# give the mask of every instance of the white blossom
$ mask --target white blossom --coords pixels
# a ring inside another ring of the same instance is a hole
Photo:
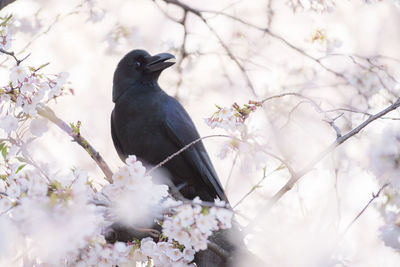
[[[195,252],[194,250],[189,248],[185,248],[183,252],[183,256],[186,261],[191,262],[194,258]]]
[[[156,247],[156,243],[151,239],[153,238],[143,238],[141,241],[141,246],[140,246],[142,253],[143,253],[147,255],[151,255]]]
[[[224,107],[226,108],[220,108],[218,112],[214,113],[212,117],[210,118],[205,119],[207,125],[211,127],[212,128],[222,128],[228,131],[235,132],[235,131],[239,131],[240,132],[243,128],[243,123],[240,119],[240,117],[238,113],[233,107],[228,108]]]
[[[17,130],[18,126],[18,119],[13,116],[14,115],[9,114],[0,119],[0,126],[5,132],[9,134],[14,131]]]
[[[183,257],[183,256],[182,252],[178,249],[176,248],[172,248],[172,247],[167,249],[166,254],[172,261],[177,261]]]
[[[207,248],[207,240],[214,230],[215,231],[231,227],[231,222],[233,215],[232,211],[224,207],[227,205],[224,201],[216,200],[215,205],[217,206],[210,208],[202,208],[197,204],[186,204],[176,207],[172,207],[176,214],[175,216],[166,216],[162,225],[163,229],[163,234],[169,238],[175,240],[189,249],[193,249],[196,251],[202,250]]]
[[[13,206],[13,202],[9,199],[5,197],[4,197],[0,199],[0,213],[6,212],[8,210]]]
[[[102,190],[113,202],[113,214],[122,221],[128,224],[136,223],[149,224],[152,222],[154,212],[155,213],[161,208],[159,202],[168,195],[168,187],[165,185],[158,185],[153,183],[151,177],[145,175],[146,170],[140,161],[136,161],[136,157],[130,156],[127,160],[127,165],[122,166],[113,176],[114,184],[104,186]],[[127,212],[133,207],[135,207],[135,212]]]
[[[0,48],[4,50],[8,50],[11,46],[11,38],[8,32],[8,30],[7,26],[0,26]]]
[[[7,195],[12,198],[17,198],[19,197],[21,193],[20,186],[18,185],[14,182],[10,184],[7,189]]]
[[[227,228],[231,228],[231,223],[233,216],[233,212],[227,209],[215,209],[215,211],[216,217],[221,224],[223,229]]]
[[[24,82],[24,81],[27,77],[27,73],[23,67],[21,66],[16,66],[11,69],[10,78],[11,83],[12,81],[13,86],[17,86],[19,82],[20,83]]]
[[[35,136],[39,137],[43,135],[48,129],[47,123],[47,119],[41,118],[36,118],[31,121],[30,126],[29,128],[31,133]]]
[[[34,84],[34,80],[30,79],[27,80],[29,81],[23,82],[23,83],[21,87],[20,88],[20,92],[24,94],[29,93],[33,93],[35,89]]]

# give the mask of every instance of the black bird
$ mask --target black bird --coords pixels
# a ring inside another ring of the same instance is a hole
[[[119,63],[114,73],[112,98],[115,106],[111,116],[111,128],[114,145],[120,157],[124,161],[128,155],[135,155],[146,164],[156,165],[191,142],[200,137],[191,119],[186,111],[178,101],[164,92],[160,87],[158,83],[159,76],[163,70],[173,65],[174,55],[163,53],[152,56],[144,50],[133,50],[123,57]],[[206,201],[212,201],[217,198],[228,201],[212,164],[202,142],[200,141],[166,163],[163,167],[168,170],[171,180],[185,198],[192,199],[197,196]]]
[[[144,50],[133,50],[123,57],[115,70],[113,82],[113,100],[115,106],[111,116],[111,128],[114,145],[120,157],[124,162],[128,155],[135,155],[147,165],[156,165],[191,142],[198,139],[199,135],[191,119],[186,111],[178,101],[164,92],[158,84],[158,78],[162,71],[175,63],[170,60],[175,57],[167,53],[163,53],[152,56]],[[192,199],[197,196],[206,201],[212,201],[217,197],[222,200],[228,201],[217,175],[202,142],[200,141],[169,161],[162,166],[169,172],[172,183],[186,199]],[[232,229],[220,230],[210,237],[211,241],[229,254],[229,258],[223,257],[218,253],[209,249],[196,253],[195,261],[198,267],[227,267],[236,266],[241,258],[248,258],[248,255],[241,252],[244,247],[243,238],[235,222]],[[142,232],[138,232],[133,228],[123,224],[116,222],[107,229],[106,238],[107,242],[113,243],[118,240],[124,242],[145,236]],[[153,228],[161,230],[157,223]]]

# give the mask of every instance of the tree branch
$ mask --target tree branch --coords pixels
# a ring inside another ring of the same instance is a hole
[[[212,251],[218,255],[222,260],[226,262],[230,258],[231,258],[230,254],[224,249],[216,244],[210,241],[208,241],[207,244],[208,249]]]
[[[69,125],[59,118],[56,115],[49,107],[38,107],[38,114],[54,123],[56,125],[70,136],[72,137],[74,141],[84,148],[86,151],[96,163],[105,175],[105,179],[110,183],[113,183],[112,177],[113,173],[107,164],[96,150],[91,146],[87,140],[78,133],[74,133],[74,131]]]
[[[337,147],[346,141],[351,137],[357,134],[370,123],[390,112],[396,109],[400,106],[400,98],[398,98],[393,104],[389,106],[385,109],[369,117],[369,118],[346,134],[337,138],[331,145],[321,152],[308,164],[302,169],[290,178],[290,179],[272,198],[273,203],[277,202],[287,191],[289,191],[298,180],[307,173],[314,168],[315,165],[322,160],[325,156],[331,152]]]
[[[156,169],[162,166],[170,160],[176,156],[180,154],[192,146],[204,139],[210,138],[213,137],[223,137],[236,139],[234,137],[227,135],[210,135],[208,136],[201,137],[184,146],[184,147],[169,156],[164,160],[150,169],[147,173],[147,175],[149,175]]]
[[[333,128],[335,132],[337,137],[339,137],[342,135],[340,130],[335,124],[335,118],[331,118],[326,111],[325,111],[311,98],[303,95],[299,93],[291,92],[286,92],[288,93],[284,93],[277,95],[271,96],[264,99],[260,102],[263,104],[267,101],[274,99],[279,98],[286,96],[294,96],[299,97],[305,99],[312,104],[317,112],[323,114],[325,118],[325,121]]]
[[[287,182],[271,199],[266,206],[267,210],[281,198],[284,194],[292,189],[296,182],[302,178],[306,174],[312,170],[316,165],[337,147],[346,141],[353,136],[357,134],[364,128],[372,122],[380,118],[390,112],[396,109],[400,106],[400,97],[394,103],[383,110],[371,116],[361,124],[354,128],[346,134],[337,138],[332,144],[322,151],[307,164],[304,168],[299,171],[295,173],[291,177]],[[248,230],[252,228],[257,221],[258,221],[260,216],[265,215],[265,213],[259,215],[250,223],[246,227]]]
[[[16,54],[12,51],[7,51],[1,48],[0,47],[0,52],[9,56],[13,57],[16,62],[16,65],[19,66],[22,61],[23,61],[31,55],[29,54],[23,58],[22,59],[18,59],[15,55]]]

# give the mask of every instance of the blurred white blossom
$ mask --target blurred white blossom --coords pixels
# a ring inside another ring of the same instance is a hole
[[[8,30],[7,26],[0,26],[0,49],[7,50],[11,47],[11,38],[8,32]]]
[[[311,10],[317,12],[331,12],[333,9],[335,5],[335,1],[333,0],[287,0],[287,5],[291,7],[295,12],[299,9],[304,10]]]
[[[39,137],[43,135],[48,129],[47,123],[47,119],[41,118],[35,118],[37,119],[33,119],[30,124],[30,132],[35,136]]]
[[[5,132],[9,134],[14,131],[18,128],[18,119],[13,116],[14,115],[9,114],[3,117],[0,117],[0,128],[2,128]]]
[[[119,221],[123,222],[129,225],[132,224],[146,225],[152,222],[153,216],[160,208],[159,205],[160,201],[168,195],[168,187],[165,185],[158,185],[153,183],[151,177],[145,174],[146,169],[141,162],[136,160],[136,157],[132,155],[126,159],[126,164],[113,174],[114,184],[105,185],[102,190],[105,195],[113,202],[113,213]]]

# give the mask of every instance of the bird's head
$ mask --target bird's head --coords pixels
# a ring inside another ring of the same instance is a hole
[[[152,56],[144,50],[136,49],[138,50],[133,50],[124,56],[120,61],[115,71],[114,76],[113,101],[115,102],[118,97],[122,94],[126,87],[119,85],[122,83],[155,84],[156,83],[161,72],[165,69],[175,64],[175,57],[168,53],[162,53]]]

